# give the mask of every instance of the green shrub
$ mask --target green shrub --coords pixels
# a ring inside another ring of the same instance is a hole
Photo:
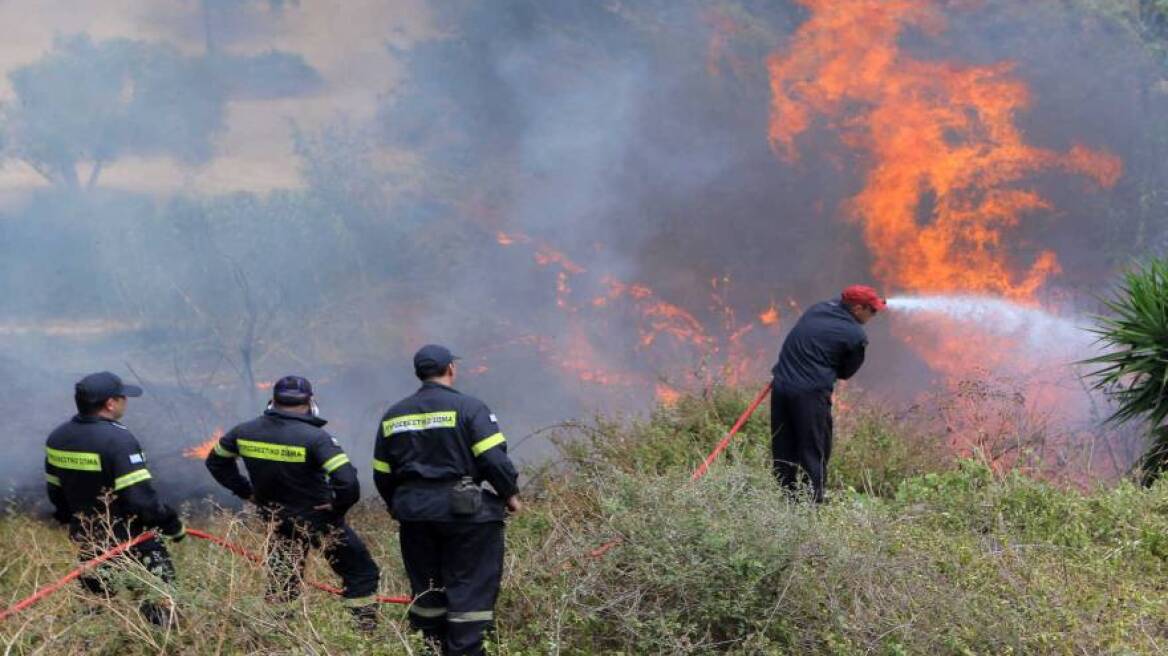
[[[755,417],[705,479],[691,483],[690,473],[752,398],[747,391],[717,390],[633,422],[598,421],[565,429],[558,438],[564,458],[529,473],[528,511],[511,520],[495,649],[505,655],[566,654],[1157,654],[1168,644],[1168,482],[1146,489],[1127,482],[1085,493],[921,448],[929,433],[889,414],[853,403],[839,420],[839,465],[829,503],[817,506],[793,501],[776,487],[769,470],[766,411]],[[370,640],[355,633],[338,601],[318,591],[306,591],[302,608],[291,617],[276,617],[262,602],[263,578],[249,563],[190,539],[175,549],[181,580],[175,595],[181,613],[178,628],[165,635],[136,620],[132,599],[92,600],[72,587],[0,626],[5,653],[209,654],[214,653],[418,653],[401,607],[385,607],[383,632]],[[9,559],[0,569],[0,597],[12,601],[72,567],[73,553],[60,530],[14,513],[0,520],[0,547]],[[396,526],[376,504],[366,504],[349,518],[382,566],[385,593],[407,590],[397,550]],[[220,513],[191,523],[233,537],[258,552],[265,536],[261,526]],[[309,576],[331,582],[333,574],[314,556]]]
[[[836,437],[829,473],[829,481],[834,487],[854,490],[885,497],[895,494],[900,484],[907,479],[928,473],[949,470],[953,465],[954,457],[939,438],[925,428],[903,420],[897,420],[888,409],[860,404],[848,398],[848,409],[843,412],[837,410]]]

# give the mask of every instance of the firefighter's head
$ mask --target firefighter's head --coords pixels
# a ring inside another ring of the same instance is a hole
[[[272,405],[284,411],[316,415],[317,411],[313,397],[313,389],[309,380],[303,377],[290,375],[278,380],[273,386],[273,394]]]
[[[140,397],[144,391],[138,386],[124,384],[118,375],[108,372],[99,372],[86,376],[75,384],[75,402],[79,415],[98,416],[117,421],[123,417],[127,406],[127,397]]]
[[[864,324],[870,320],[880,311],[886,308],[887,303],[872,287],[861,285],[854,285],[846,288],[841,294],[841,302],[851,313],[859,323]]]
[[[429,344],[418,350],[413,359],[415,374],[421,381],[432,381],[441,383],[449,386],[453,384],[456,376],[456,370],[455,361],[460,358],[452,354],[450,350],[443,346],[433,344]]]

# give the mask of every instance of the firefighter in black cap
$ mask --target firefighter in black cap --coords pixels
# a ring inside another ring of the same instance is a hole
[[[81,546],[81,561],[92,559],[118,543],[124,542],[148,530],[156,529],[166,538],[177,541],[185,537],[185,527],[174,510],[160,501],[153,487],[144,452],[134,435],[119,421],[125,413],[128,397],[142,396],[141,387],[124,384],[116,374],[101,372],[86,376],[74,386],[77,415],[54,430],[47,438],[45,467],[48,495],[55,508],[54,518],[69,526],[71,539]],[[152,538],[133,547],[128,553],[168,586],[175,580],[175,570],[169,552],[159,540]],[[141,603],[141,613],[152,623],[165,627],[171,622],[173,605],[169,600],[153,599]],[[82,587],[95,594],[112,595],[110,569],[103,568],[79,578]]]
[[[268,554],[269,586],[267,600],[277,605],[289,605],[299,598],[301,579],[308,549],[323,547],[326,560],[342,580],[344,601],[363,631],[373,631],[377,625],[376,595],[380,571],[362,540],[344,521],[345,514],[359,499],[358,473],[334,437],[321,428],[328,422],[319,417],[310,382],[302,377],[286,376],[273,385],[273,401],[261,417],[239,425],[227,432],[207,457],[206,466],[217,481],[241,498],[258,504],[263,517],[275,524],[275,536]],[[241,475],[234,461],[241,456],[251,481]]]
[[[426,345],[414,357],[415,374],[423,382],[418,392],[394,405],[384,415],[376,437],[374,456],[374,481],[392,516],[400,523],[400,548],[415,599],[409,610],[410,624],[448,656],[484,654],[484,632],[493,627],[494,607],[500,585],[504,551],[504,518],[507,510],[520,511],[516,470],[506,452],[506,444],[495,417],[481,401],[452,389],[456,374],[455,357],[443,346]],[[493,494],[479,486],[484,480],[494,489]]]

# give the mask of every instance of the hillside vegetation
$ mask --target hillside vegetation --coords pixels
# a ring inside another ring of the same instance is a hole
[[[707,477],[694,485],[689,473],[749,401],[749,391],[718,390],[706,398],[687,398],[643,421],[604,419],[561,429],[559,461],[528,473],[529,510],[511,522],[496,649],[501,654],[715,653],[766,654],[1157,654],[1168,652],[1168,483],[1145,489],[1127,482],[1089,492],[1068,490],[1014,473],[999,474],[978,460],[954,460],[929,437],[881,412],[855,404],[840,421],[833,494],[824,507],[786,500],[768,476],[765,407]],[[180,621],[170,633],[152,629],[138,618],[129,594],[98,603],[71,587],[0,626],[4,654],[419,654],[420,644],[407,633],[402,606],[385,606],[383,628],[371,639],[355,633],[341,604],[323,592],[307,591],[299,612],[279,617],[262,604],[263,578],[248,562],[191,538],[174,548],[181,579],[176,595]],[[0,598],[9,604],[68,571],[75,557],[61,529],[14,511],[0,520]],[[383,567],[384,593],[406,592],[394,522],[372,501],[349,517]],[[221,512],[189,523],[261,550],[265,532],[253,520]],[[318,558],[310,566],[312,578],[335,582]],[[139,577],[129,565],[121,575],[131,584]],[[614,545],[602,556],[589,555],[601,544]]]

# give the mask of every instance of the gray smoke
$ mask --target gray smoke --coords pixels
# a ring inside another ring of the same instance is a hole
[[[149,391],[127,417],[153,458],[161,487],[174,497],[201,497],[215,488],[199,463],[182,458],[181,451],[262,410],[266,383],[293,372],[315,380],[325,415],[358,464],[368,463],[377,417],[386,405],[415,388],[408,357],[421,343],[444,342],[466,357],[462,387],[491,404],[513,441],[543,426],[599,410],[645,411],[657,380],[673,383],[708,364],[699,350],[666,336],[646,348],[637,336],[645,321],[625,298],[600,311],[589,301],[608,292],[605,276],[648,285],[718,334],[730,307],[741,325],[772,302],[809,304],[869,278],[867,249],[841,208],[860,188],[865,167],[827,125],[807,136],[806,156],[798,166],[778,161],[766,143],[769,91],[764,63],[807,16],[794,2],[640,0],[613,4],[543,1],[346,4],[328,39],[318,28],[331,3],[188,0],[127,2],[87,27],[61,5],[20,0],[6,6],[41,18],[58,38],[8,56],[0,131],[0,277],[8,294],[0,312],[0,372],[9,383],[12,455],[0,467],[0,480],[17,493],[39,495],[42,437],[71,413],[71,385],[85,372],[107,368],[143,382]],[[1063,151],[1077,142],[1123,156],[1128,172],[1116,190],[1101,193],[1058,174],[1032,181],[1056,206],[1018,229],[1016,254],[1021,262],[1038,248],[1055,249],[1066,269],[1052,294],[1089,300],[1129,258],[1162,251],[1166,233],[1160,212],[1168,147],[1157,135],[1168,110],[1155,39],[1088,9],[1046,1],[946,4],[947,32],[906,36],[915,55],[981,63],[1010,58],[1034,92],[1033,110],[1020,119],[1037,145]],[[876,323],[871,360],[857,382],[905,399],[930,378],[919,360]],[[593,348],[580,356],[594,369],[632,372],[637,382],[608,388],[583,380],[556,361],[580,337]],[[568,276],[574,309],[557,308],[556,265],[536,265],[533,244],[554,246],[587,271]],[[779,335],[759,329],[746,336],[760,380],[779,344]],[[520,458],[539,458],[547,449],[534,439],[516,450]],[[526,234],[534,243],[500,247],[499,232]],[[727,24],[721,47],[712,49],[710,38]]]

